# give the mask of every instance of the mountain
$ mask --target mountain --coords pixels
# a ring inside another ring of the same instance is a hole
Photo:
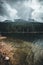
[[[28,19],[28,21],[21,19],[14,19],[14,21],[10,20],[8,20],[2,21],[6,23],[7,22],[11,22],[22,23],[27,23],[32,22],[37,23],[35,22],[39,23],[41,22],[36,21],[33,19]],[[0,22],[1,22],[1,21],[0,20]]]
[[[14,22],[10,20],[4,20],[6,21],[2,21],[5,23]]]
[[[28,32],[43,32],[43,23],[38,22],[32,19],[30,19],[27,21],[20,19],[15,19],[14,22],[10,20],[6,20],[2,22],[0,22],[0,31],[3,32],[14,32],[18,30],[20,31],[21,29],[23,31],[24,28],[25,32],[26,32],[28,28]]]

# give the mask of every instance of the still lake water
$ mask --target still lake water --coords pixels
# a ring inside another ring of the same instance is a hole
[[[35,44],[37,44],[43,47],[43,33],[2,33],[3,36],[6,36],[11,37],[17,39],[19,39],[32,42]]]

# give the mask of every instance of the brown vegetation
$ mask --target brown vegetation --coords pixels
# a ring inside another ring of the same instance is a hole
[[[15,41],[16,44],[14,44],[15,46],[14,47],[12,43],[8,43],[8,42],[2,41],[2,42],[0,42],[0,57],[2,55],[2,57],[6,58],[5,57],[8,57],[10,61],[9,61],[9,65],[28,65],[28,61],[27,60],[28,60],[28,57],[29,55],[31,56],[30,54],[31,54],[31,49],[30,48],[27,49],[27,47],[28,45],[26,44],[26,42],[22,43],[21,45],[20,42],[23,42],[23,41],[19,41],[19,40]],[[1,59],[3,60],[1,61],[1,65],[5,65],[5,62],[3,58],[0,58]],[[19,44],[19,47],[16,46],[17,45]],[[30,59],[30,63],[32,60]],[[18,41],[19,43],[16,42]],[[29,64],[30,65],[30,64],[32,65],[31,63]],[[22,46],[24,46],[24,48]],[[5,40],[8,41],[8,40]],[[26,51],[28,51],[26,52]],[[2,63],[4,63],[2,64]],[[14,43],[14,42],[13,42]],[[21,48],[20,48],[21,47]],[[29,53],[28,53],[29,52]],[[28,56],[27,55],[28,55]],[[31,58],[31,57],[30,58]]]
[[[6,61],[7,61],[8,64],[7,65],[43,65],[43,48],[40,47],[40,46],[30,43],[32,42],[28,42],[21,40],[22,41],[19,40],[8,38],[4,39],[5,40],[1,39],[0,46],[0,65],[6,65]],[[8,60],[5,60],[6,56],[8,59]]]

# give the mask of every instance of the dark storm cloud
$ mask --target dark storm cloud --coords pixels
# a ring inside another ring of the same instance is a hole
[[[22,19],[28,20],[31,17],[31,13],[33,11],[33,9],[29,7],[29,8],[25,7],[24,2],[28,2],[29,0],[7,0],[8,3],[19,12],[17,13],[19,17]],[[30,0],[31,1],[31,0]]]
[[[15,8],[11,7],[9,3],[5,0],[0,0],[0,20],[4,21],[3,20],[3,19],[7,19],[14,20],[16,18],[18,18],[17,11]]]
[[[6,14],[7,15],[8,15],[6,10],[3,5],[4,3],[5,2],[0,2],[0,15],[2,15],[2,16]]]
[[[3,5],[3,2],[0,0],[0,15],[3,15],[4,13],[4,9],[2,5]]]
[[[27,0],[7,0],[5,1],[13,2],[24,1],[29,1]]]
[[[7,16],[8,19],[8,17],[14,19],[14,18],[21,18],[21,19],[26,19],[27,20],[29,17],[30,16],[30,12],[31,10],[28,10],[32,8],[27,9],[24,5],[24,2],[29,0],[2,0],[0,2],[1,3],[1,8],[0,9],[1,9],[0,14],[1,16],[3,15],[3,16]],[[8,10],[10,10],[10,12]],[[15,13],[17,13],[17,15]],[[14,12],[16,12],[14,13]],[[7,8],[8,8],[8,9]],[[14,13],[14,14],[13,13]],[[26,16],[25,16],[26,15]]]
[[[9,19],[13,20],[19,18],[27,20],[30,18],[32,18],[38,21],[41,20],[39,21],[43,21],[43,0],[0,0],[0,20],[5,19],[3,20],[8,19]]]
[[[3,5],[5,4],[5,1],[4,0],[0,0],[0,15],[5,16],[3,15],[7,15],[8,17],[8,15],[7,11],[5,7],[7,5]]]
[[[37,0],[39,1],[42,6],[43,4],[43,0]]]
[[[43,1],[43,0],[37,0],[41,2]]]
[[[4,0],[11,4],[13,4],[14,2],[14,4],[18,2],[29,1],[27,0]]]
[[[16,8],[20,8],[18,7],[22,6],[23,2],[28,1],[30,0],[4,0],[12,6]]]

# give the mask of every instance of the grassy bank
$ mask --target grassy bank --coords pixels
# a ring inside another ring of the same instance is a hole
[[[37,44],[33,44],[32,42],[29,42],[22,40],[9,37],[0,37],[0,50],[2,57],[3,57],[3,54],[5,58],[6,56],[9,57],[9,65],[43,65],[43,48],[39,47],[41,46]],[[6,61],[3,60],[5,59],[1,58],[0,59],[2,59],[0,63],[2,64],[0,65],[5,65]],[[8,63],[8,62],[7,61],[7,63]]]

